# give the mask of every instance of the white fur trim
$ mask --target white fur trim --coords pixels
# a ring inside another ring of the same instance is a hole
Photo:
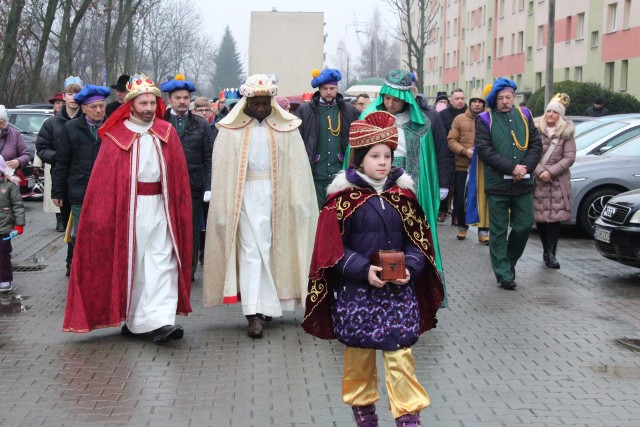
[[[336,176],[332,182],[327,188],[327,195],[331,194],[350,188],[356,188],[357,186],[346,179],[346,175],[345,171],[340,171]],[[411,176],[405,173],[404,173],[397,179],[396,183],[399,187],[404,189],[408,189],[415,193],[415,184]]]

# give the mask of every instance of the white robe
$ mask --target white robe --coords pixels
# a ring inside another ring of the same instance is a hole
[[[178,263],[172,246],[161,195],[138,195],[136,201],[135,226],[135,245],[133,286],[128,297],[128,306],[126,324],[130,331],[134,333],[150,332],[162,326],[174,325],[178,299]],[[160,143],[146,132],[150,127],[143,127],[126,120],[125,127],[144,136],[130,148],[138,151],[138,182],[159,182],[161,177],[160,160],[156,145]]]
[[[272,240],[272,211],[271,155],[269,141],[266,128],[256,120],[256,125],[252,132],[249,146],[247,174],[242,199],[238,229],[239,286],[241,294],[241,301],[244,315],[252,315],[258,313],[274,317],[282,316],[282,310],[293,311],[295,307],[295,300],[279,300],[272,272],[271,252]]]

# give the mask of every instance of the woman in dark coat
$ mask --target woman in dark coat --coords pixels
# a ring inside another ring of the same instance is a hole
[[[557,94],[552,99],[546,109],[546,113],[537,124],[542,139],[543,151],[541,159],[534,172],[535,183],[533,195],[534,209],[534,220],[539,231],[543,247],[543,259],[546,267],[556,269],[560,268],[556,255],[557,245],[562,221],[568,221],[571,217],[572,200],[570,178],[570,167],[574,162],[576,155],[576,146],[574,136],[575,127],[572,121],[564,117],[569,104],[569,98],[567,94]]]
[[[358,426],[377,426],[374,402],[378,400],[376,368],[376,350],[382,350],[391,411],[398,425],[420,426],[419,412],[430,404],[429,397],[415,376],[411,347],[423,332],[435,326],[435,314],[443,299],[443,288],[436,269],[430,227],[415,197],[413,180],[400,168],[392,168],[393,150],[397,145],[397,130],[394,116],[380,110],[352,124],[350,134],[353,166],[338,175],[328,189],[328,198],[321,211],[311,268],[309,290],[303,327],[309,334],[326,339],[336,338],[345,345],[343,385],[343,401],[351,405]],[[370,262],[371,255],[380,250],[404,251],[406,269],[405,278],[386,282],[377,275],[382,269]]]

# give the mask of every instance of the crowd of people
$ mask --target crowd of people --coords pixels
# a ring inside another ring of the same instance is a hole
[[[190,292],[196,269],[203,265],[203,306],[240,303],[250,338],[260,338],[268,321],[304,305],[304,331],[323,339],[336,339],[344,345],[343,401],[351,406],[358,426],[377,426],[376,350],[382,350],[391,411],[399,426],[420,426],[419,412],[430,404],[428,395],[415,376],[410,348],[422,333],[436,326],[436,310],[447,305],[443,266],[437,226],[450,214],[459,242],[466,239],[469,226],[478,226],[478,243],[489,246],[490,261],[500,288],[516,289],[516,265],[525,248],[531,226],[535,221],[543,244],[543,264],[552,269],[560,268],[556,255],[561,220],[566,220],[572,205],[568,171],[575,158],[574,125],[565,115],[570,100],[567,94],[555,95],[538,124],[527,107],[515,106],[516,82],[502,78],[467,98],[462,89],[439,93],[433,106],[417,91],[415,75],[402,69],[389,72],[375,100],[363,93],[349,103],[339,91],[340,70],[314,71],[311,85],[316,91],[292,113],[289,99],[279,96],[276,84],[267,75],[250,75],[237,91],[222,92],[220,99],[191,98],[197,87],[180,74],[159,86],[145,74],[121,75],[111,88],[83,83],[77,76],[65,79],[62,92],[50,99],[57,112],[43,124],[37,140],[37,154],[50,171],[46,210],[56,213],[56,230],[66,231],[68,294],[63,330],[80,333],[107,327],[120,327],[122,335],[150,335],[156,344],[182,339],[184,330],[175,317],[191,312]],[[0,291],[11,290],[11,239],[24,231],[24,209],[10,172],[31,160],[20,134],[7,126],[6,109],[0,106]],[[113,88],[116,100],[106,104]]]

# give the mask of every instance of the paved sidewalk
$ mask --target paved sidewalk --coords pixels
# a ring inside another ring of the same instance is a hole
[[[148,340],[121,337],[116,327],[78,336],[61,332],[66,295],[65,250],[52,215],[43,216],[38,203],[27,203],[28,224],[24,235],[15,240],[14,263],[47,265],[41,272],[17,273],[15,283],[28,309],[24,314],[0,315],[0,425],[49,426],[103,425],[194,426],[353,426],[350,408],[341,402],[342,344],[311,338],[299,326],[302,314],[300,310],[266,326],[264,339],[254,340],[246,336],[246,322],[238,305],[204,310],[201,303],[200,268],[192,292],[193,315],[179,319],[187,331],[183,340],[159,347]],[[535,232],[517,269],[517,292],[498,289],[489,264],[488,247],[479,245],[473,232],[463,241],[455,240],[455,226],[438,226],[447,276],[450,307],[440,311],[438,328],[425,334],[414,348],[417,375],[429,393],[433,405],[422,413],[424,426],[640,426],[640,355],[615,341],[620,338],[640,336],[640,277],[637,269],[628,268],[599,257],[591,241],[563,234],[558,256],[562,269],[555,271],[542,267],[540,243]],[[378,406],[382,426],[394,425],[387,408],[383,374],[380,370],[381,399]]]

